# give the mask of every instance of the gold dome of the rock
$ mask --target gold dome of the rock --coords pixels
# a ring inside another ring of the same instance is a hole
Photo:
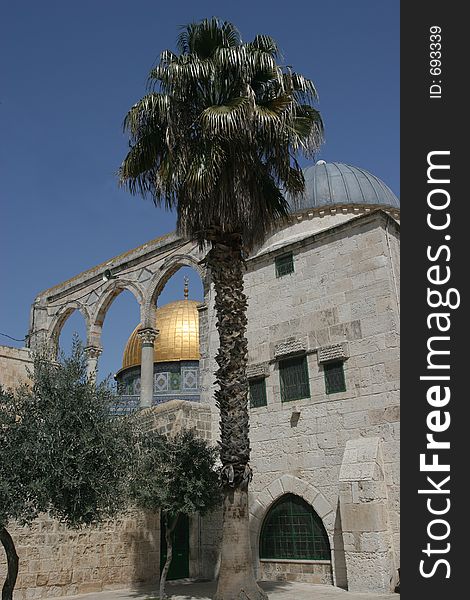
[[[166,362],[190,360],[199,360],[200,356],[199,347],[199,324],[197,307],[199,302],[185,299],[185,300],[172,302],[156,309],[156,328],[159,332],[154,345],[154,362]],[[134,330],[128,340],[123,356],[122,369],[126,369],[133,366],[141,365],[141,341],[138,334],[140,323]]]

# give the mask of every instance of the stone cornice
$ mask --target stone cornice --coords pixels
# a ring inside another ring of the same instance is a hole
[[[303,247],[328,238],[351,227],[356,227],[368,222],[372,222],[376,221],[380,223],[384,226],[388,223],[395,227],[398,232],[400,229],[400,225],[395,219],[382,209],[377,209],[354,216],[347,220],[339,224],[317,232],[311,233],[307,233],[302,237],[289,241],[288,240],[278,246],[261,251],[260,253],[250,257],[246,260],[247,264],[253,264],[264,259],[268,256],[273,256],[284,253],[299,247]]]

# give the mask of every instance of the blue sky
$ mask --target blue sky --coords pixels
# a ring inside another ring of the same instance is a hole
[[[30,305],[40,291],[174,228],[174,215],[156,209],[150,201],[131,196],[117,186],[116,171],[127,150],[127,140],[122,131],[122,120],[130,106],[146,92],[146,76],[163,49],[174,49],[180,25],[214,15],[234,22],[246,40],[261,32],[276,38],[284,54],[284,62],[314,80],[320,96],[319,107],[325,123],[326,141],[317,158],[362,166],[384,180],[399,195],[399,0],[339,0],[275,3],[262,0],[240,2],[128,0],[22,0],[2,4],[0,15],[0,125],[3,139],[0,148],[0,190],[1,258],[0,332],[22,339],[28,330]],[[130,293],[122,293],[113,304],[104,323],[101,374],[118,371],[126,339],[139,320],[138,306]],[[165,289],[161,303],[182,298],[183,276],[181,270]],[[74,313],[65,326],[61,340],[67,348],[73,331],[85,332],[80,316]],[[191,275],[191,297],[199,299],[200,283]],[[22,346],[19,342],[0,336],[0,344]]]

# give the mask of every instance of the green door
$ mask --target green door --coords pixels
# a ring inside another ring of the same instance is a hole
[[[172,535],[173,541],[173,556],[171,565],[166,579],[171,580],[185,578],[189,577],[189,519],[187,515],[180,515],[178,523]],[[161,524],[161,537],[160,554],[161,558],[160,565],[160,574],[167,558],[167,550],[165,533],[166,533],[163,521]]]

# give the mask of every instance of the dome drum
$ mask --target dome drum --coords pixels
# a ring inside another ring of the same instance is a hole
[[[156,309],[156,328],[159,332],[154,344],[153,387],[153,405],[175,399],[198,401],[200,396],[199,383],[199,327],[198,302],[186,299],[165,305]],[[117,382],[117,391],[120,396],[130,401],[139,396],[141,389],[141,348],[142,344],[139,334],[141,328],[139,324],[134,330],[129,338],[124,352],[122,367],[115,377]]]

